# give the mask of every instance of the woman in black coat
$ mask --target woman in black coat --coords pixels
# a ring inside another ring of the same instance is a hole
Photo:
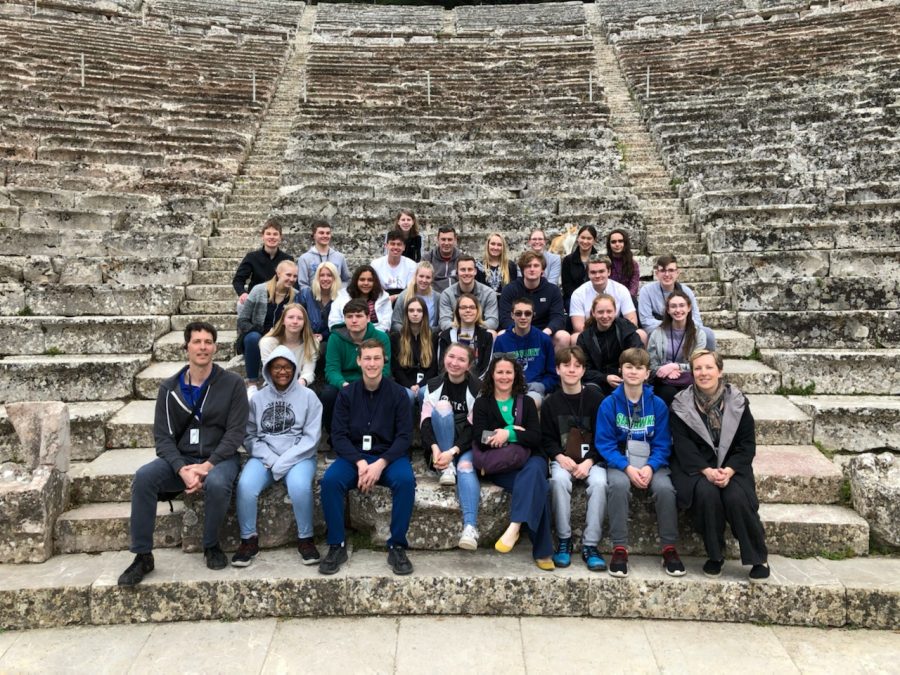
[[[472,431],[474,440],[488,453],[495,451],[508,443],[517,443],[530,450],[530,456],[521,468],[501,473],[489,474],[485,477],[511,494],[510,524],[506,531],[496,542],[495,549],[502,553],[510,552],[518,540],[522,524],[529,530],[532,543],[532,554],[539,569],[554,570],[549,501],[548,463],[541,447],[540,421],[534,400],[527,395],[523,369],[513,357],[503,353],[492,360],[479,397],[474,403]],[[515,409],[521,405],[521,423],[516,424]]]
[[[719,353],[698,349],[689,357],[695,384],[677,394],[671,408],[670,424],[673,440],[673,452],[670,458],[671,477],[677,493],[679,506],[692,509],[696,529],[703,536],[708,558],[702,569],[707,576],[719,576],[724,562],[724,531],[727,522],[739,543],[742,564],[752,566],[749,576],[751,581],[760,581],[769,577],[764,529],[758,514],[758,502],[752,465],[756,447],[754,422],[747,400],[737,388],[722,381],[723,362]]]

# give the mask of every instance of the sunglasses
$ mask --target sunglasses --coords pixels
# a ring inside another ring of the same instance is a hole
[[[512,313],[514,317],[532,317],[533,315],[533,311],[529,310],[521,311],[523,310],[517,310]]]

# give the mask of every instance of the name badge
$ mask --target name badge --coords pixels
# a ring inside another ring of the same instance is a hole
[[[190,429],[189,444],[194,445],[199,444],[200,440],[200,436],[198,427]]]

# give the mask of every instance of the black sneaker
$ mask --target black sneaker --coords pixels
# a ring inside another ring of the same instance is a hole
[[[314,543],[313,537],[308,538],[299,538],[297,548],[302,560],[302,565],[312,565],[320,562],[320,554]]]
[[[709,577],[720,577],[724,563],[724,560],[715,560],[709,559],[703,564],[702,570],[705,575]]]
[[[768,564],[757,564],[752,566],[749,576],[750,582],[759,582],[768,579],[770,575],[770,569]]]
[[[219,545],[217,544],[207,548],[204,551],[207,568],[214,570],[220,570],[225,568],[228,564],[227,558]]]
[[[668,546],[663,549],[662,556],[662,564],[667,575],[677,577],[686,575],[686,570],[674,546]]]
[[[132,564],[118,577],[118,585],[125,587],[133,587],[140,583],[146,574],[154,570],[154,559],[152,553],[141,553],[136,555]]]
[[[609,574],[614,577],[623,578],[628,576],[628,553],[626,548],[622,546],[618,546],[614,548],[608,570]]]
[[[348,561],[346,546],[342,545],[330,545],[329,550],[325,558],[319,564],[319,573],[327,575],[334,574],[339,571],[342,564]]]
[[[399,546],[389,547],[387,561],[395,575],[407,575],[413,572],[413,567],[407,556],[405,549]]]
[[[236,553],[232,556],[231,564],[236,567],[246,567],[250,565],[259,552],[258,541],[258,536],[255,535],[246,539],[242,539],[239,547]]]

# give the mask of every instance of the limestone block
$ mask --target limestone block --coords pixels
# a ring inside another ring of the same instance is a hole
[[[891,279],[851,277],[838,278],[827,277],[812,279],[795,279],[774,283],[748,282],[736,278],[731,286],[738,311],[773,310],[800,311],[827,310],[880,310],[900,308],[900,282]]]
[[[170,328],[167,316],[98,317],[94,316],[65,318],[51,317],[0,317],[0,354],[38,355],[50,351],[63,354],[99,353],[104,354],[127,354],[148,352],[152,349],[155,339]]]
[[[105,503],[84,505],[63,513],[56,522],[54,536],[54,548],[56,554],[80,553],[99,553],[107,551],[128,550],[130,543],[130,502],[122,503]],[[153,537],[154,549],[179,546],[181,538],[181,517],[183,509],[182,504],[173,502],[171,511],[168,503],[160,502],[157,506],[157,512]]]
[[[779,251],[775,252],[747,253],[717,253],[712,256],[721,279],[748,281],[758,280],[764,282],[801,277],[823,277],[829,274],[829,251],[821,250],[789,251]]]
[[[7,228],[16,228],[19,224],[20,210],[18,206],[0,206],[0,226]]]
[[[92,459],[104,451],[106,444],[105,422],[123,405],[120,401],[106,402],[93,401],[85,403],[68,403],[71,447],[71,461],[80,461]],[[11,460],[18,453],[19,441],[7,416],[5,407],[0,406],[0,463]]]
[[[853,507],[869,522],[873,537],[880,543],[895,548],[900,548],[900,458],[896,455],[887,452],[879,454],[866,453],[851,459],[848,466]]]
[[[134,375],[150,363],[150,355],[95,355],[79,356],[31,356],[9,357],[0,361],[0,398],[9,401],[62,399],[68,401],[110,400],[131,397],[133,390],[132,382]]]
[[[900,401],[895,397],[857,396],[790,396],[791,401],[814,417],[814,440],[830,450],[838,450],[857,453],[879,449],[900,450]]]
[[[154,447],[153,425],[155,405],[155,401],[131,401],[115,413],[106,425],[107,443],[108,448],[141,448]]]
[[[758,445],[753,465],[756,481],[757,494],[761,502],[801,504],[826,504],[839,502],[841,496],[842,472],[815,447],[810,445]]]
[[[4,255],[0,260],[0,283],[21,283],[24,279],[24,268],[29,260],[25,257]]]
[[[833,349],[801,349],[789,351],[761,350],[761,357],[764,362],[781,372],[784,386],[805,387],[814,384],[816,393],[829,394],[857,394],[900,395],[900,350],[893,349],[843,350]]]
[[[59,254],[62,235],[59,231],[23,231],[14,226],[3,226],[0,230],[0,250],[4,251],[6,255],[29,256],[50,256]]]
[[[900,613],[900,559],[890,558],[869,557],[844,560],[820,560],[821,564],[842,584],[846,593],[846,603],[847,623],[862,628],[889,630],[896,630]]]
[[[56,400],[46,402],[24,402],[7,404],[6,413],[19,439],[19,453],[13,456],[13,461],[32,471],[40,467],[50,467],[62,472],[68,472],[71,448],[68,407],[63,403]]]
[[[0,316],[9,316],[18,315],[26,308],[25,289],[21,284],[0,283]]]
[[[755,336],[757,347],[761,349],[779,349],[830,348],[837,349],[891,347],[900,346],[900,328],[896,327],[900,313],[896,311],[796,311],[741,311],[738,315],[738,327],[743,331]]]
[[[68,478],[66,474],[49,466],[41,466],[31,472],[13,464],[7,463],[0,466],[0,562],[43,562],[53,554],[53,529],[56,520],[65,507],[68,489]]]
[[[813,226],[805,225],[776,225],[768,227],[748,227],[734,226],[717,228],[708,233],[707,239],[710,249],[713,253],[736,251],[787,251],[799,249],[830,249],[834,247],[834,240],[840,226],[830,224]]]
[[[50,207],[43,207],[39,210],[24,211],[20,217],[20,226],[24,229],[38,229],[61,230],[73,229],[78,230],[108,230],[117,229],[121,224],[122,217],[116,213],[97,211],[80,211],[67,208],[57,209]]]
[[[885,251],[835,250],[830,253],[830,276],[879,277],[896,280],[900,277],[900,250]]]
[[[79,285],[67,286],[36,286],[28,288],[25,292],[25,302],[32,310],[34,314],[56,316],[114,315],[170,315],[176,313],[184,295],[184,288],[161,285],[141,285],[122,287]]]
[[[40,255],[36,255],[28,258],[23,269],[23,280],[32,284],[55,284],[60,282],[60,276],[54,265],[54,259],[49,256]]]

